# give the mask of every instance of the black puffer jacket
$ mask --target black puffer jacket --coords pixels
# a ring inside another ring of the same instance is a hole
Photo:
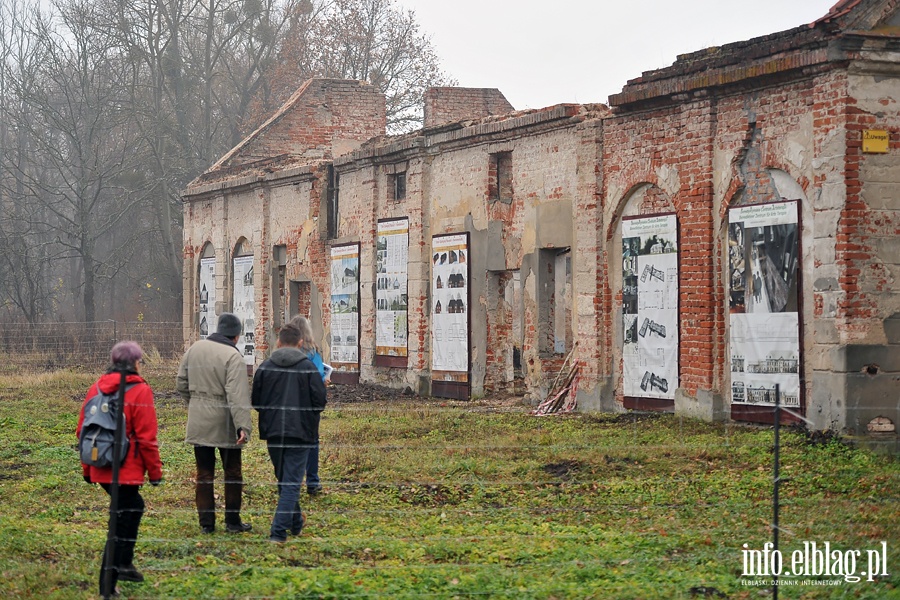
[[[292,439],[311,444],[317,443],[320,414],[326,404],[326,392],[322,378],[316,367],[301,350],[292,347],[278,348],[257,370],[254,376],[252,391],[252,407],[259,412],[259,434],[261,439]]]

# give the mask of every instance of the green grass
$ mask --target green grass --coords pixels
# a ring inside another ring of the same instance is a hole
[[[329,407],[322,420],[322,475],[327,492],[317,499],[301,498],[309,523],[302,536],[281,547],[264,541],[277,497],[264,444],[255,439],[244,453],[244,518],[255,525],[251,535],[200,535],[193,506],[193,454],[182,440],[187,411],[174,394],[171,373],[149,377],[156,392],[165,483],[142,491],[147,504],[135,561],[148,578],[144,584],[120,583],[123,596],[138,598],[609,598],[629,599],[758,598],[769,589],[742,585],[742,543],[756,550],[771,539],[772,429],[700,422],[667,415],[577,415],[536,418],[520,406],[494,411],[487,402],[458,403],[406,398]],[[74,448],[78,408],[94,376],[61,371],[37,376],[0,376],[0,598],[95,598],[99,558],[105,538],[107,497],[99,487],[83,484]],[[900,462],[834,441],[816,445],[798,431],[782,435],[781,547],[790,553],[807,540],[847,549],[872,549],[887,541],[889,576],[872,582],[781,588],[781,598],[900,598]]]

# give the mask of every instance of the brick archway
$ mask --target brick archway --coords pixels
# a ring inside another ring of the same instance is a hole
[[[613,387],[617,404],[626,408],[636,408],[667,411],[673,408],[672,400],[647,398],[637,402],[633,396],[625,393],[625,389],[634,387],[625,383],[625,353],[627,333],[625,324],[626,312],[631,316],[635,309],[633,294],[626,294],[626,289],[623,241],[623,223],[642,216],[677,214],[675,200],[650,177],[632,185],[619,201],[616,207],[616,211],[607,231],[606,241],[608,262],[607,267],[611,317],[608,338],[611,361],[610,367],[613,375]],[[669,334],[677,339],[679,326],[669,326]],[[626,309],[626,297],[633,299]]]
[[[799,415],[805,414],[808,388],[804,383],[805,357],[804,323],[813,317],[808,303],[804,301],[804,272],[811,273],[814,257],[806,256],[804,239],[810,239],[812,222],[811,208],[806,197],[804,185],[784,169],[762,165],[750,172],[743,170],[736,172],[720,209],[720,227],[718,240],[721,245],[722,273],[727,274],[721,285],[726,296],[724,325],[725,364],[722,385],[733,420],[773,423],[773,412],[771,407],[742,398],[755,388],[758,393],[766,384],[745,373],[761,373],[769,371],[750,371],[752,359],[742,356],[748,345],[735,342],[734,329],[754,331],[750,323],[751,304],[758,304],[773,293],[770,284],[782,282],[763,262],[772,263],[772,251],[764,248],[778,247],[787,227],[793,228],[789,236],[796,241],[796,249],[786,253],[778,251],[776,259],[784,257],[784,264],[792,263],[793,267],[777,266],[775,272],[796,272],[795,276],[786,280],[785,289],[795,285],[788,295],[794,297],[784,309],[772,308],[771,320],[795,313],[794,325],[778,330],[783,334],[796,326],[796,355],[791,356],[800,385],[794,397],[798,403],[793,410]],[[737,211],[775,210],[795,203],[796,207],[789,210],[797,215],[789,221],[774,221],[767,226],[764,221],[745,226],[741,215],[733,224],[731,208]],[[767,354],[789,352],[789,344],[774,345],[763,337],[751,344],[753,348],[766,349]],[[738,278],[743,288],[734,286],[734,255],[736,250],[749,269]],[[747,299],[735,308],[735,293]],[[783,416],[785,422],[799,422],[801,417]],[[764,237],[750,243],[761,231],[765,231]],[[765,357],[754,356],[757,363]],[[758,300],[750,302],[751,293]],[[759,273],[750,276],[751,270]],[[738,251],[745,247],[743,255]]]

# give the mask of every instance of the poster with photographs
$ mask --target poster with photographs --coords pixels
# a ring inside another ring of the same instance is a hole
[[[254,256],[240,256],[233,259],[234,270],[233,293],[233,313],[241,319],[243,326],[243,332],[237,343],[237,348],[243,353],[246,364],[251,365],[255,363],[255,322],[254,273]]]
[[[409,235],[409,220],[405,218],[379,222],[377,226],[376,251],[376,355],[403,357],[407,356],[407,316],[408,294],[407,281],[408,273]]]
[[[675,215],[659,215],[623,220],[622,228],[624,345],[623,350],[623,380],[625,397],[673,399],[678,385],[679,362],[678,307],[679,279],[678,272],[677,221]]]
[[[215,258],[200,258],[199,279],[199,304],[199,331],[200,339],[204,339],[209,335],[216,332],[217,321],[215,311],[215,304],[216,300],[215,293]]]
[[[798,201],[736,207],[729,210],[728,239],[731,397],[733,403],[761,405],[775,405],[775,386],[779,384],[781,405],[800,408],[800,366],[798,274],[799,251]]]
[[[432,379],[462,382],[468,382],[469,354],[468,325],[469,254],[467,233],[432,237],[432,349]]]
[[[331,354],[330,363],[335,370],[346,372],[358,372],[359,366],[359,243],[331,248]]]

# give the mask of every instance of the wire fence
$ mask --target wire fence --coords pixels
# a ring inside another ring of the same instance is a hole
[[[333,386],[335,400],[322,415],[322,494],[300,499],[310,523],[284,547],[270,545],[265,533],[274,514],[278,485],[263,444],[251,443],[242,456],[244,478],[242,516],[255,527],[248,536],[200,532],[194,503],[194,458],[182,441],[187,408],[171,395],[157,397],[165,485],[142,492],[149,501],[138,542],[137,562],[152,585],[125,587],[128,597],[145,599],[212,597],[271,598],[476,598],[745,598],[780,594],[768,557],[783,554],[786,566],[795,552],[828,542],[846,553],[860,549],[859,563],[825,577],[782,577],[785,598],[840,598],[828,586],[857,586],[861,598],[874,599],[894,585],[885,565],[895,560],[896,526],[887,523],[897,504],[898,472],[887,463],[879,472],[874,461],[838,441],[821,443],[794,428],[774,440],[771,428],[699,423],[672,415],[628,413],[615,417],[571,415],[531,420],[524,405],[471,412],[466,404],[426,403],[387,397],[371,402],[340,402],[342,386]],[[71,528],[54,530],[56,544],[83,553],[80,578],[94,588],[108,499],[102,491],[74,485],[69,477],[67,492],[78,496],[75,514],[60,512]],[[785,467],[783,514],[772,519],[772,470],[782,459]],[[73,462],[69,448],[47,453],[47,457]],[[774,531],[783,532],[780,549],[765,546]],[[809,454],[834,461],[824,474]],[[17,563],[6,571],[20,573],[26,568]],[[71,550],[59,559],[64,563],[77,553]],[[878,576],[862,575],[878,565]],[[20,420],[11,407],[7,419]],[[94,535],[82,542],[78,531]],[[877,492],[854,491],[858,485]]]
[[[21,373],[48,372],[62,369],[81,370],[96,370],[107,365],[109,361],[109,351],[116,342],[123,340],[134,340],[142,346],[145,355],[166,360],[180,357],[184,349],[182,322],[107,321],[27,324],[23,323],[8,323],[0,325],[0,373]]]
[[[212,597],[271,598],[663,598],[670,599],[771,597],[884,599],[900,582],[886,564],[895,565],[900,474],[895,462],[860,451],[835,435],[816,434],[794,427],[784,430],[733,423],[706,424],[677,415],[633,412],[614,415],[568,414],[533,419],[529,405],[486,400],[409,399],[400,392],[362,385],[331,385],[321,431],[321,493],[300,497],[310,522],[284,546],[271,545],[266,534],[276,509],[278,486],[265,443],[254,438],[243,453],[242,517],[255,528],[247,535],[200,531],[195,503],[196,470],[193,449],[183,442],[188,408],[175,392],[173,368],[153,385],[165,484],[142,491],[148,502],[138,539],[136,563],[149,579],[144,585],[124,583],[123,595],[146,600]],[[84,398],[85,378],[59,372],[51,377],[9,378],[0,388],[0,431],[28,433],[8,436],[0,447],[0,481],[10,514],[0,521],[0,597],[93,597],[108,519],[108,496],[100,489],[83,485],[73,444],[74,421]],[[76,346],[84,349],[65,365],[87,368],[89,354],[104,364],[112,341],[133,339],[165,359],[165,330],[177,336],[179,323],[110,324],[95,331],[57,326],[53,349],[68,357]],[[842,559],[825,577],[812,557],[829,545],[845,558],[859,551],[857,563]],[[219,469],[215,483],[218,517],[223,517],[223,474]],[[12,337],[5,328],[0,337],[8,354]],[[20,353],[36,352],[33,334]],[[168,348],[180,358],[180,339]],[[24,373],[48,367],[22,364]],[[88,354],[88,334],[99,349]]]

